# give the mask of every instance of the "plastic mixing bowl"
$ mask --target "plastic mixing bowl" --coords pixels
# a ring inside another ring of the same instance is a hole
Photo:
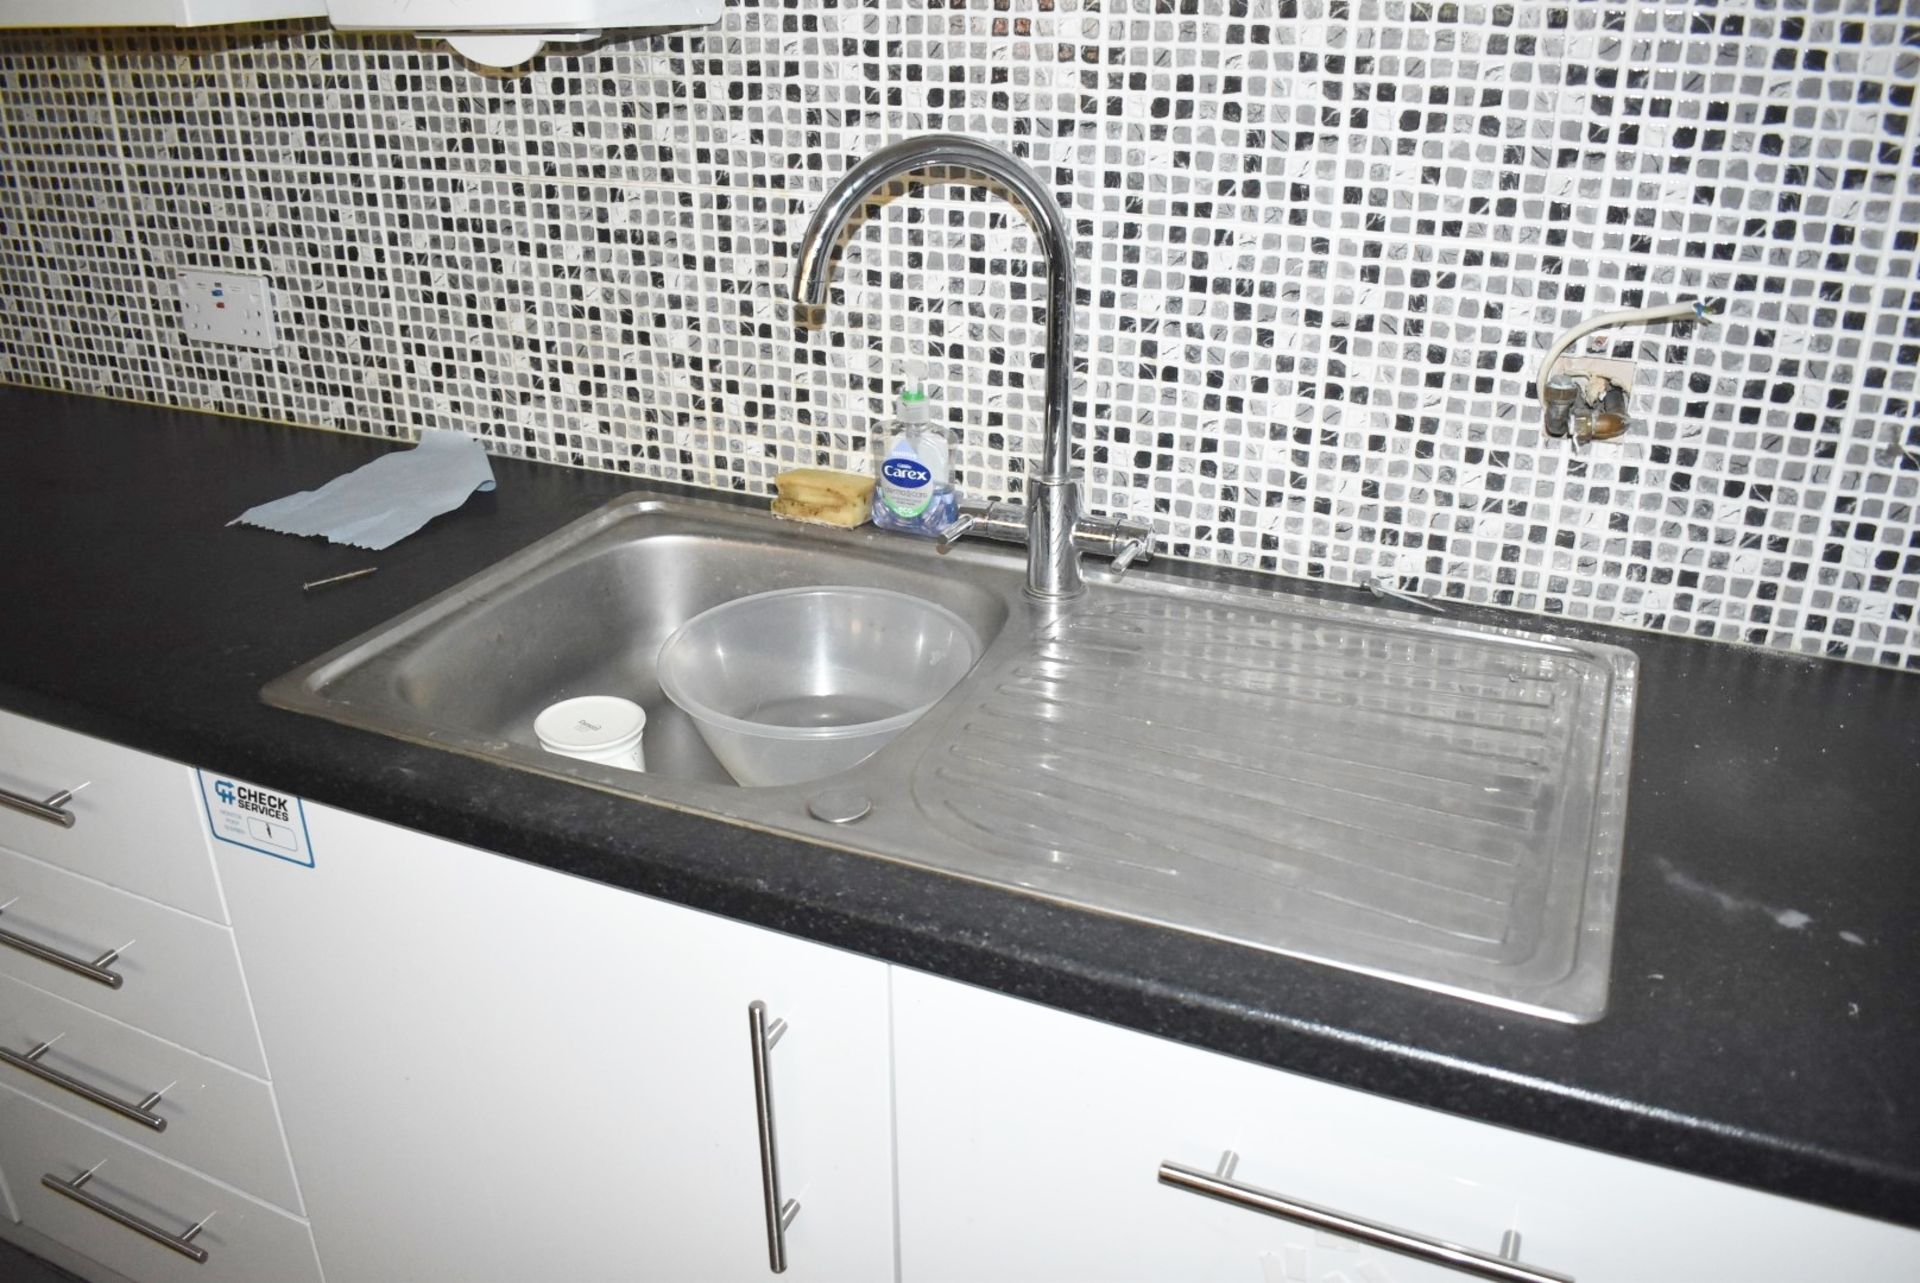
[[[741,785],[758,786],[795,783],[830,775],[867,758],[938,702],[971,668],[982,651],[977,635],[961,618],[943,607],[897,592],[870,588],[829,586],[779,590],[729,601],[695,616],[668,638],[658,658],[660,688],[693,719],[708,747]]]

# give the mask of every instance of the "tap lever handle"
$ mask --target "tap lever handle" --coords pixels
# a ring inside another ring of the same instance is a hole
[[[940,529],[937,534],[937,545],[943,550],[959,541],[977,524],[978,517],[971,513],[962,513],[957,518]]]

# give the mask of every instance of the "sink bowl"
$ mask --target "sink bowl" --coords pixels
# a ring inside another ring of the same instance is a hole
[[[1301,957],[1562,1021],[1597,1020],[1606,1006],[1637,669],[1628,650],[1360,605],[1305,601],[1279,589],[1218,588],[1136,571],[1122,582],[1094,567],[1084,597],[1044,606],[1025,597],[1023,551],[980,541],[937,554],[926,540],[785,524],[726,504],[638,495],[607,506],[421,606],[267,685],[267,703],[524,770],[1082,907]],[[755,594],[824,585],[879,589],[951,612],[980,642],[979,659],[954,687],[871,756],[817,781],[740,788],[660,682],[657,660],[666,638],[705,610]],[[647,711],[644,775],[541,751],[532,720],[546,705],[581,694],[617,694]],[[859,820],[833,825],[812,816],[808,802],[826,793]]]
[[[540,748],[533,720],[548,705],[585,694],[617,695],[642,705],[647,718],[644,746],[648,778],[735,786],[687,713],[663,694],[655,664],[664,642],[691,619],[725,602],[782,589],[838,584],[898,592],[952,612],[985,644],[1001,633],[1010,612],[1003,592],[966,576],[942,575],[871,534],[841,539],[822,529],[797,538],[789,526],[722,506],[655,500],[623,500],[568,527],[435,600],[266,688],[266,702],[340,720],[411,740],[569,778],[582,778],[578,763],[552,758]],[[615,773],[592,772],[594,782],[631,792]]]

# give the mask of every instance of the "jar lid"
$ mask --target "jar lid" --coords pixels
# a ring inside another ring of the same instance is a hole
[[[645,726],[645,714],[640,705],[616,696],[590,695],[561,701],[547,707],[535,719],[534,730],[544,747],[561,752],[601,751],[621,747],[639,738]]]

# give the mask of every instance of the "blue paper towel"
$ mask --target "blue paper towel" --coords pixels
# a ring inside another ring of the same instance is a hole
[[[435,516],[461,506],[474,492],[492,490],[496,485],[487,456],[475,439],[454,430],[425,429],[416,448],[389,454],[311,491],[300,492],[247,510],[228,525],[242,523],[293,535],[322,536],[330,541],[373,550],[385,549],[415,531]]]

